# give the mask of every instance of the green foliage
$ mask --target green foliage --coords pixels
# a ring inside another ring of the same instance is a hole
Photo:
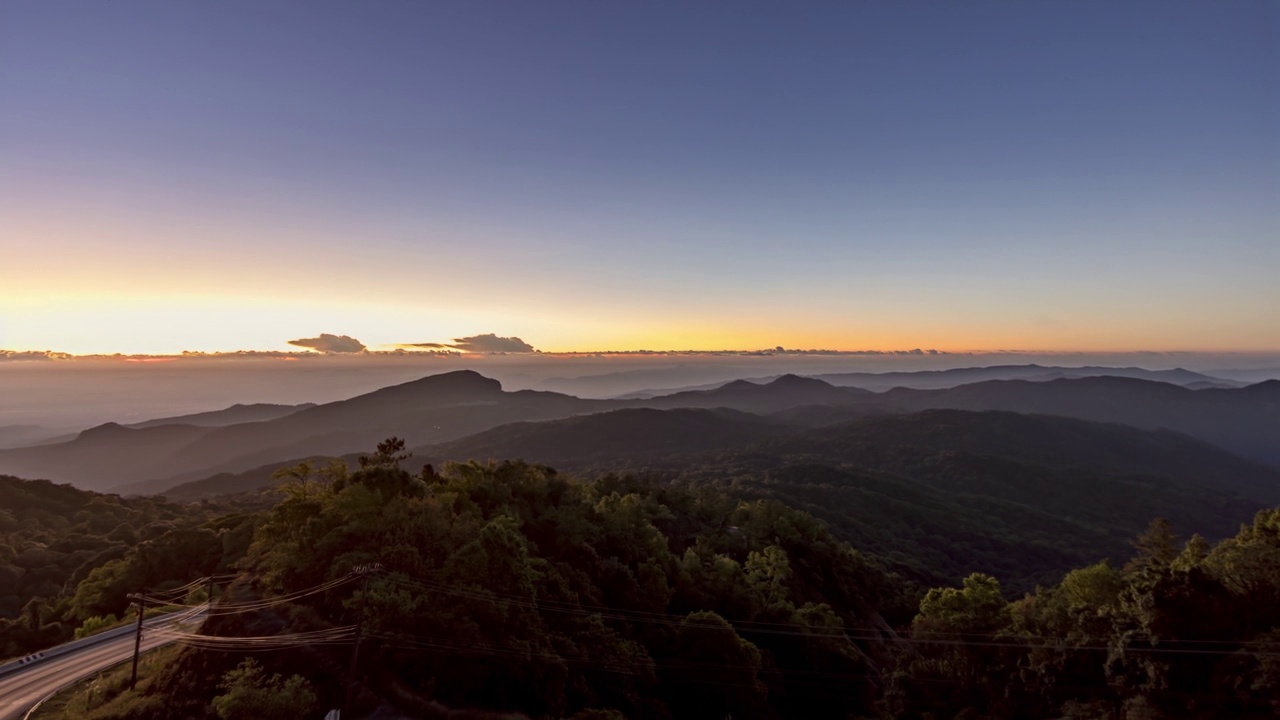
[[[1008,604],[1002,596],[999,582],[994,578],[981,574],[973,574],[963,580],[963,589],[947,588],[930,590],[920,603],[920,610],[913,624],[915,628],[932,633],[989,636],[1008,623]]]
[[[998,577],[1010,597],[1053,583],[1071,569],[1131,553],[1130,541],[1155,515],[1214,540],[1234,533],[1241,519],[1280,500],[1280,473],[1179,435],[1062,418],[1007,413],[942,410],[841,420],[841,410],[829,408],[800,408],[769,417],[771,427],[758,416],[725,411],[629,410],[550,422],[509,425],[452,444],[417,450],[432,457],[517,457],[554,463],[587,478],[610,472],[643,472],[690,489],[707,486],[741,499],[772,499],[821,519],[838,539],[887,562],[894,572],[924,587],[956,583],[974,571]],[[915,602],[892,612],[896,620],[910,621]]]
[[[0,658],[22,655],[71,639],[77,628],[90,618],[122,614],[129,603],[124,595],[149,587],[177,586],[235,560],[244,548],[226,543],[232,531],[214,518],[226,509],[215,505],[179,505],[152,498],[124,498],[79,490],[70,486],[0,476]],[[240,522],[252,524],[252,518],[240,517]]]
[[[1179,555],[1179,538],[1173,530],[1170,522],[1165,518],[1155,518],[1146,530],[1133,541],[1133,545],[1137,552],[1125,567],[1126,571],[1141,571],[1146,569],[1170,566]]]
[[[911,629],[922,642],[913,651],[900,656],[886,696],[897,715],[910,716],[972,709],[992,717],[1104,717],[1119,707],[1132,716],[1171,718],[1265,717],[1280,711],[1275,692],[1280,685],[1275,652],[1280,635],[1280,509],[1259,513],[1253,524],[1213,547],[1196,535],[1179,549],[1169,522],[1157,520],[1135,541],[1136,555],[1121,572],[1104,562],[1068,573],[1057,585],[1043,588],[1006,606],[992,578],[967,578],[964,588],[930,590]],[[930,633],[944,631],[956,643],[927,642]]]
[[[93,635],[104,630],[110,629],[120,624],[122,621],[113,614],[103,616],[93,616],[85,619],[81,624],[74,632],[74,638],[81,639]]]
[[[880,643],[865,639],[884,622],[876,610],[882,597],[897,597],[893,579],[874,563],[840,542],[810,516],[769,500],[743,502],[717,491],[681,489],[627,477],[608,476],[585,484],[544,467],[522,463],[454,464],[412,476],[399,468],[401,450],[393,444],[382,448],[356,471],[321,480],[312,466],[288,469],[278,505],[263,514],[241,566],[264,594],[295,592],[343,576],[356,566],[378,561],[384,569],[364,586],[348,586],[300,600],[282,615],[295,630],[347,624],[361,607],[367,623],[361,662],[364,686],[416,713],[434,703],[561,718],[588,711],[635,717],[771,717],[788,716],[837,717],[873,711],[868,656],[880,653]],[[188,694],[216,664],[181,662],[166,687]],[[286,657],[279,666],[282,676],[315,669],[312,663],[291,670]],[[259,629],[218,625],[209,631],[256,633]]]
[[[455,708],[576,718],[1111,717],[1260,717],[1280,712],[1280,509],[1259,512],[1252,523],[1216,545],[1198,534],[1181,544],[1170,521],[1156,520],[1130,543],[1105,527],[1113,510],[1099,497],[1069,499],[1114,482],[1063,490],[1072,473],[958,452],[841,447],[849,457],[877,458],[878,470],[739,455],[662,480],[610,474],[582,483],[544,466],[520,462],[451,464],[412,475],[401,468],[404,445],[392,437],[351,472],[344,463],[304,463],[279,471],[279,501],[262,513],[229,515],[152,503],[108,522],[80,516],[34,524],[23,514],[0,511],[0,571],[22,578],[50,552],[93,551],[101,541],[120,547],[81,568],[74,592],[27,599],[3,627],[27,643],[52,642],[78,618],[84,631],[106,624],[136,586],[181,582],[232,563],[245,574],[228,592],[244,599],[301,592],[377,562],[382,571],[256,614],[212,618],[204,631],[224,635],[262,635],[366,624],[354,699],[358,716],[381,704],[407,716],[446,717]],[[300,717],[341,703],[349,647],[315,646],[238,664],[223,653],[186,649],[118,716]],[[956,586],[917,591],[915,583],[947,575],[969,563]],[[59,546],[64,529],[86,523],[106,533]],[[1129,544],[1135,556],[1119,570],[1098,553]],[[1083,527],[1104,539],[1084,550],[1061,538]],[[1031,577],[1048,578],[1018,599],[1002,582],[1011,575],[1019,588]],[[1075,518],[1060,521],[1036,507],[1056,504]]]
[[[379,443],[373,456],[359,456],[359,463],[362,470],[368,470],[372,468],[390,468],[399,469],[400,462],[409,458],[411,454],[405,452],[405,441],[397,437],[392,437]]]
[[[286,679],[277,674],[267,677],[261,665],[251,658],[246,658],[234,669],[226,673],[218,686],[225,693],[215,696],[212,703],[218,717],[227,720],[239,720],[243,718],[253,718],[257,720],[291,720],[311,717],[316,714],[318,703],[317,696],[306,679],[299,675],[293,675]]]
[[[670,654],[673,659],[667,666],[664,678],[684,717],[767,717],[767,688],[759,678],[763,656],[757,646],[739,636],[731,624],[714,612],[700,611],[688,615],[677,627]]]

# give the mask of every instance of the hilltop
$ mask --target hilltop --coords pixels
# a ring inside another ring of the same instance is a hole
[[[1280,466],[1280,410],[1275,381],[1239,388],[1190,389],[1164,382],[1116,377],[1093,377],[1042,381],[1010,380],[987,381],[938,390],[895,389],[880,393],[849,387],[837,387],[818,379],[784,375],[766,383],[739,381],[709,390],[680,392],[648,399],[590,400],[552,392],[503,390],[499,382],[469,370],[426,377],[343,400],[309,407],[254,410],[259,416],[283,413],[275,418],[235,423],[234,418],[246,409],[221,411],[219,425],[145,423],[141,428],[110,423],[82,432],[72,439],[39,446],[0,450],[0,471],[73,483],[86,488],[146,493],[216,474],[244,472],[266,464],[315,455],[334,456],[355,453],[389,436],[403,437],[412,447],[448,442],[509,423],[552,420],[619,409],[724,409],[769,416],[783,424],[822,425],[869,415],[915,412],[928,409],[997,410],[1119,423],[1143,429],[1170,429],[1214,444],[1233,452]]]

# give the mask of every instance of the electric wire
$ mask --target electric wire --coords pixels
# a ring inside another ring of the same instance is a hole
[[[265,609],[292,602],[314,595],[327,592],[361,577],[357,574],[352,573],[318,585],[291,593],[258,600],[238,602],[219,602],[214,604],[210,611],[211,616],[235,614]]]
[[[355,626],[350,625],[307,632],[262,636],[220,636],[190,633],[167,629],[156,632],[155,636],[197,648],[213,650],[267,651],[317,645],[347,645],[354,638]]]
[[[883,641],[890,639],[878,631],[843,629],[834,632],[829,629],[791,623],[775,623],[752,621],[728,621],[730,629],[716,623],[702,622],[678,614],[606,609],[596,612],[597,606],[577,606],[556,602],[537,602],[509,594],[470,591],[441,584],[418,581],[396,576],[383,576],[386,580],[472,600],[496,602],[537,611],[545,610],[572,615],[593,616],[621,621],[665,625],[670,627],[701,626],[707,629],[735,630],[750,634],[785,635],[814,638]],[[1068,638],[1052,638],[1044,636],[1038,639],[1051,639],[1064,644],[1040,647],[1061,651],[1113,651],[1149,653],[1227,655],[1238,654],[1241,650],[1164,647],[1128,647],[1118,648],[1108,645],[1073,644]],[[1005,640],[976,640],[941,638],[900,637],[894,640],[919,645],[947,645],[1033,649],[1028,643]],[[1280,652],[1250,651],[1251,655],[1259,657],[1280,657]],[[1242,641],[1227,640],[1221,641],[1201,640],[1196,642],[1208,642],[1229,645],[1249,644]],[[1001,638],[1009,637],[994,633],[983,637]],[[1164,640],[1172,644],[1182,642],[1177,640]],[[1275,643],[1257,642],[1274,647]]]

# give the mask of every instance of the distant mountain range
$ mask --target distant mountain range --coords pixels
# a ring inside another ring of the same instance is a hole
[[[929,410],[906,414],[877,414],[825,423],[834,418],[806,406],[765,416],[724,409],[670,409],[630,408],[546,421],[507,424],[452,441],[414,447],[406,467],[413,472],[424,463],[523,459],[589,478],[608,473],[641,473],[679,484],[716,486],[744,498],[776,499],[822,518],[841,537],[894,563],[899,571],[924,583],[952,582],[973,569],[996,574],[1021,590],[1057,578],[1064,570],[1108,557],[1119,562],[1131,552],[1129,542],[1153,516],[1167,516],[1181,532],[1221,537],[1235,531],[1240,519],[1280,500],[1280,469],[1242,458],[1182,434],[1065,418],[990,411]],[[273,485],[277,463],[179,485],[164,492],[172,500],[198,500],[224,493],[253,491]]]
[[[0,449],[23,447],[44,443],[61,441],[74,437],[75,432],[65,429],[53,428],[37,425],[24,424],[0,426]]]
[[[221,411],[148,422],[131,427],[110,423],[87,430],[64,442],[0,451],[0,472],[72,483],[90,489],[122,488],[132,492],[154,492],[219,473],[237,473],[275,462],[316,455],[337,456],[369,450],[383,438],[396,434],[417,447],[450,442],[509,423],[554,420],[620,409],[723,409],[762,416],[777,415],[760,421],[814,427],[876,414],[907,413],[929,409],[990,410],[1064,416],[1153,430],[1164,428],[1207,441],[1238,454],[1280,465],[1280,380],[1245,387],[1193,390],[1166,382],[1118,377],[1089,377],[1074,379],[985,381],[944,389],[895,389],[878,393],[855,387],[839,387],[818,379],[786,375],[762,384],[738,381],[707,390],[685,391],[648,399],[588,400],[558,393],[531,391],[505,392],[499,383],[469,370],[423,378],[342,401],[313,406],[237,406]],[[706,416],[687,415],[687,434],[706,433]],[[636,432],[632,442],[644,444],[643,432]],[[1181,379],[1193,382],[1192,374],[1178,374]]]
[[[212,427],[275,419],[314,406],[314,402],[296,405],[264,404],[236,404],[220,410],[168,417],[164,417],[123,425],[128,428],[144,428],[179,424]],[[0,449],[27,447],[40,444],[61,443],[75,439],[80,433],[69,428],[53,428],[36,425],[9,425],[0,427]]]
[[[132,428],[145,428],[166,425],[182,424],[204,427],[217,427],[241,423],[258,422],[280,418],[298,411],[315,407],[315,403],[305,403],[297,405],[287,405],[259,403],[257,404],[236,404],[221,410],[152,419],[142,422],[128,424]]]
[[[874,397],[873,393],[858,388],[836,387],[821,380],[793,375],[784,375],[763,383],[755,383],[744,380],[734,381],[712,389],[685,391],[653,398],[622,401],[626,404],[660,408],[694,407],[705,408],[721,407],[756,413],[769,413],[793,407],[811,405],[851,405]]]
[[[1134,378],[1174,384],[1197,389],[1242,387],[1250,383],[1203,374],[1179,368],[1168,370],[1151,370],[1135,367],[1102,367],[1098,366],[1068,367],[1028,364],[965,368],[930,371],[868,373],[862,372],[819,374],[812,377],[836,386],[849,386],[879,392],[901,387],[919,389],[943,389],[982,381],[1019,379],[1040,382],[1061,379],[1105,376]],[[646,399],[686,391],[711,390],[726,384],[719,382],[688,387],[644,390],[621,395],[618,399]],[[778,376],[770,376],[750,379],[754,383],[767,383]]]
[[[1241,455],[1280,465],[1280,381],[1273,380],[1241,388],[1194,390],[1165,383],[1118,377],[1094,377],[1043,382],[1011,381],[989,381],[937,391],[905,389],[890,390],[876,397],[885,407],[906,411],[939,408],[971,410],[995,410],[1063,416],[1102,422],[1119,423],[1145,429],[1167,429],[1199,438]]]
[[[415,457],[448,460],[521,458],[556,467],[576,467],[622,463],[632,466],[637,461],[653,460],[764,441],[793,430],[791,426],[768,417],[733,410],[680,408],[668,410],[637,408],[611,411],[551,421],[517,423],[504,425],[451,442],[414,448]]]
[[[450,440],[512,421],[552,419],[608,408],[595,401],[536,391],[504,392],[498,382],[471,371],[457,371],[385,388],[346,400],[306,408],[274,419],[210,427],[182,424],[129,428],[111,422],[85,431],[70,442],[0,451],[0,469],[19,476],[45,478],[98,490],[123,487],[132,492],[155,492],[185,480],[193,480],[221,472],[237,472],[284,459],[318,454],[336,455],[367,450],[390,435],[398,435],[419,443]]]
[[[801,457],[839,464],[883,468],[892,457],[895,468],[920,451],[998,457],[1014,461],[1081,469],[1101,474],[1162,476],[1246,497],[1280,501],[1280,468],[1234,455],[1214,445],[1168,430],[1142,430],[1119,424],[998,411],[929,410],[906,414],[877,414],[813,427],[795,413],[785,412],[762,416],[728,410],[676,409],[672,410],[626,409],[551,421],[504,425],[455,441],[412,448],[414,457],[424,461],[518,459],[570,469],[615,465],[632,469],[681,467],[695,455],[718,454],[729,450],[773,457]]]
[[[824,374],[815,376],[834,385],[859,387],[875,391],[889,390],[898,387],[921,389],[943,389],[990,380],[1021,380],[1043,382],[1055,380],[1094,377],[1118,377],[1153,381],[1185,386],[1234,388],[1248,384],[1178,368],[1167,370],[1151,370],[1135,367],[1065,367],[1030,364],[951,369],[938,371]]]

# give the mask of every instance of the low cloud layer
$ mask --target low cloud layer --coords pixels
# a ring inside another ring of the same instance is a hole
[[[406,347],[429,348],[442,349],[446,348],[475,353],[530,353],[535,352],[535,348],[525,341],[518,337],[500,337],[492,333],[454,339],[452,343],[416,343],[403,345]]]
[[[322,333],[319,337],[297,339],[288,341],[288,344],[318,351],[324,353],[358,353],[366,350],[366,346],[355,338],[344,335],[340,336],[326,333]]]
[[[57,353],[50,351],[22,351],[0,350],[0,361],[44,361],[69,358],[70,356],[64,353]]]

